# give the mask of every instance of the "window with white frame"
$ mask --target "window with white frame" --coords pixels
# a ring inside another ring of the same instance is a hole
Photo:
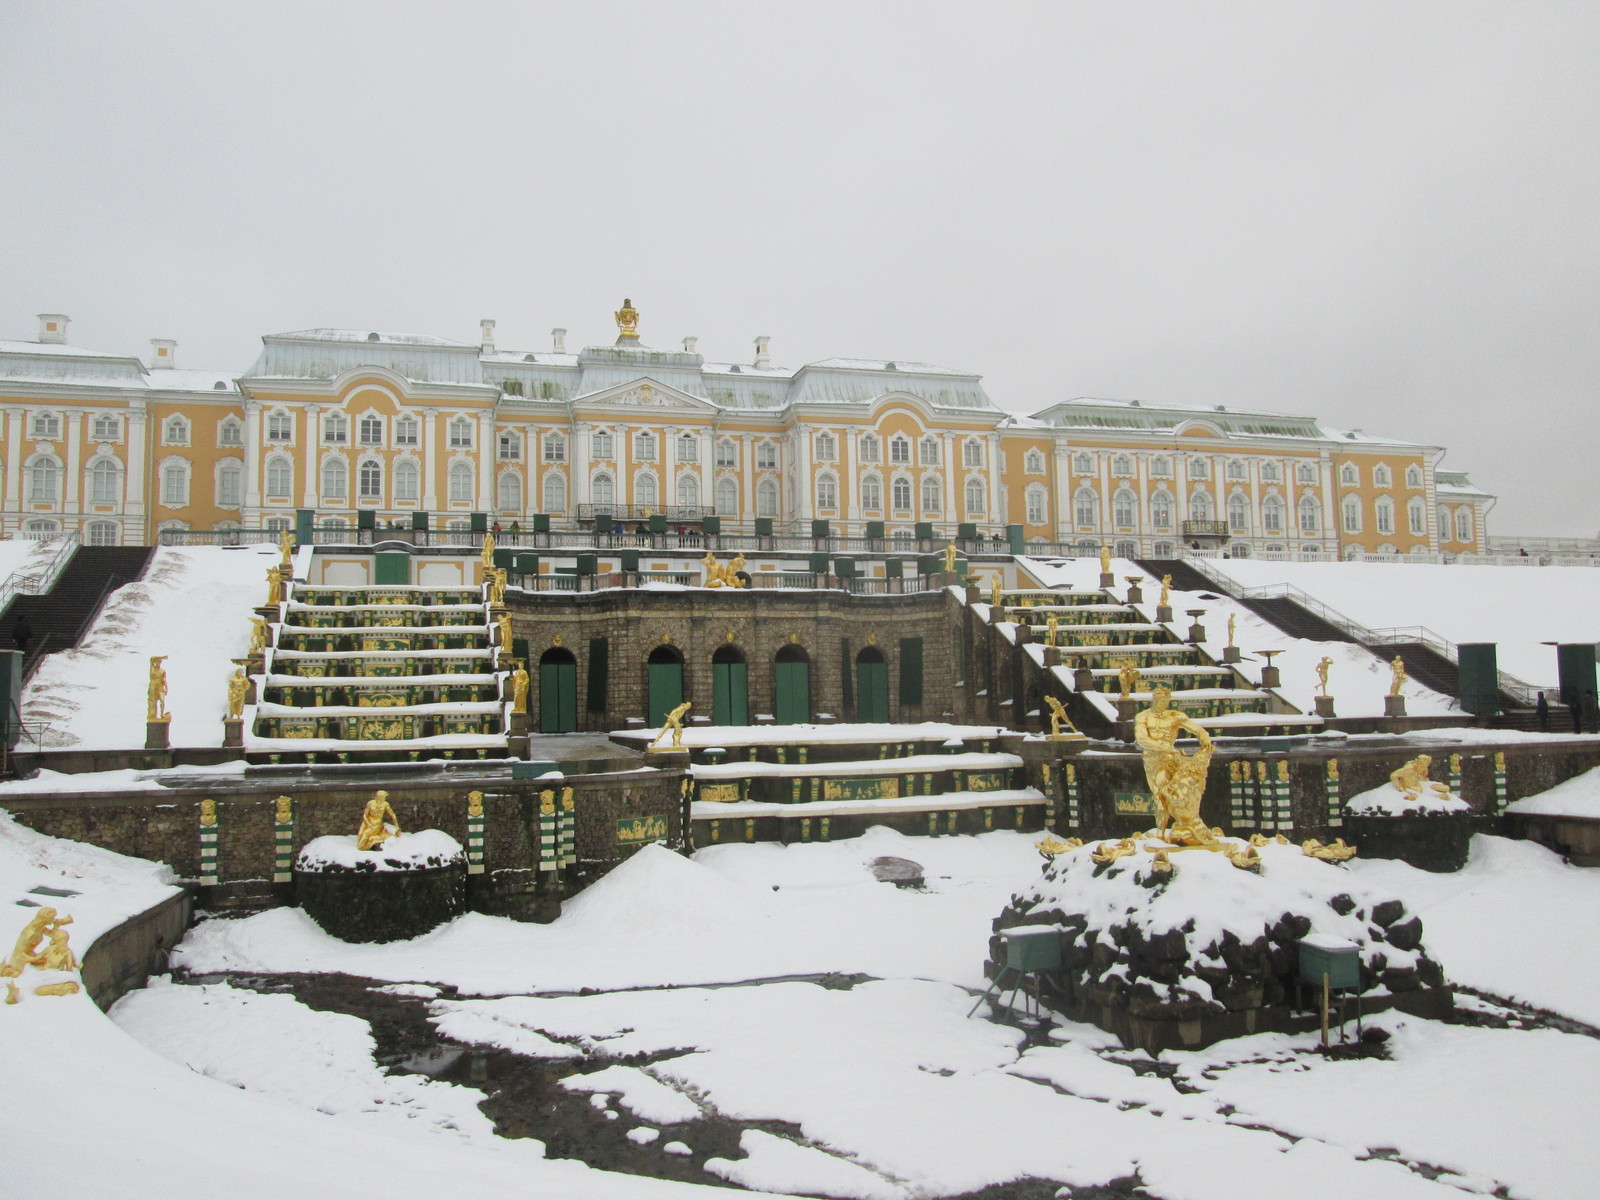
[[[815,454],[817,462],[831,462],[837,459],[837,441],[833,433],[824,431],[817,434],[815,438]]]
[[[902,435],[894,435],[889,441],[890,457],[890,462],[894,464],[909,464],[911,457],[910,440]]]
[[[1168,529],[1172,526],[1173,498],[1170,492],[1160,489],[1153,493],[1150,499],[1152,524],[1161,529]]]
[[[565,476],[558,472],[551,471],[545,475],[543,483],[543,511],[548,514],[559,514],[565,512],[567,505],[567,489]]]
[[[1098,494],[1093,488],[1082,487],[1075,493],[1074,502],[1075,523],[1080,526],[1094,526],[1098,520],[1099,502]]]
[[[976,516],[981,515],[986,511],[985,491],[982,481],[976,478],[968,480],[965,486],[965,506],[968,516]]]
[[[858,452],[860,461],[864,463],[876,463],[880,462],[881,446],[880,440],[875,433],[865,433],[860,436],[858,444]]]
[[[969,438],[963,444],[963,465],[968,468],[981,468],[984,463],[984,447],[982,442],[975,438]]]
[[[418,446],[420,439],[420,424],[414,416],[405,415],[398,418],[395,423],[394,436],[395,444],[399,446]]]
[[[114,522],[104,521],[90,522],[87,528],[88,538],[88,544],[92,546],[114,546],[119,544],[118,527]]]
[[[216,502],[218,507],[229,508],[241,508],[243,496],[244,466],[239,460],[229,459],[218,464],[216,471]]]
[[[1039,449],[1031,449],[1024,455],[1024,471],[1029,474],[1042,474],[1045,469],[1045,457]]]
[[[520,440],[518,435],[509,431],[497,434],[497,458],[502,461],[514,461],[520,459]]]
[[[90,502],[94,504],[114,504],[120,497],[120,464],[116,459],[108,457],[100,457],[91,462],[88,468]]]
[[[1282,470],[1278,463],[1268,461],[1261,464],[1260,471],[1261,479],[1265,482],[1278,483],[1282,478]]]
[[[633,456],[636,461],[647,462],[656,460],[656,441],[654,433],[643,431],[635,434],[633,441]]]
[[[291,460],[281,455],[275,455],[268,458],[265,472],[266,494],[273,499],[285,499],[290,497],[292,493],[293,466]]]
[[[1407,504],[1409,532],[1415,536],[1422,536],[1426,533],[1425,522],[1425,507],[1421,497],[1412,497]]]
[[[1284,501],[1276,495],[1269,495],[1262,500],[1263,528],[1268,535],[1276,535],[1283,533],[1284,511]]]
[[[1356,496],[1346,496],[1341,503],[1341,508],[1343,527],[1346,533],[1357,533],[1361,531],[1362,525],[1361,504]]]
[[[878,476],[870,473],[861,480],[860,489],[862,506],[865,511],[875,513],[880,513],[882,509],[882,491],[881,482]]]
[[[187,419],[175,414],[165,419],[162,426],[162,443],[168,445],[189,445],[190,425]]]
[[[382,465],[379,459],[368,457],[361,460],[358,469],[358,497],[365,501],[375,501],[382,498]]]
[[[1149,467],[1149,474],[1156,478],[1169,478],[1172,474],[1172,464],[1170,459],[1164,455],[1152,458]]]
[[[698,476],[690,474],[685,474],[678,477],[676,488],[677,502],[680,507],[691,508],[698,507],[700,503],[700,492]]]
[[[217,445],[221,447],[237,447],[243,445],[243,423],[236,418],[231,416],[219,421],[217,435]]]
[[[345,462],[338,458],[329,458],[323,462],[321,473],[321,495],[328,500],[343,500],[347,494],[348,480],[348,470]]]
[[[1214,502],[1210,493],[1202,490],[1197,490],[1190,496],[1189,511],[1191,519],[1199,521],[1208,521],[1214,519]]]
[[[891,497],[893,510],[897,513],[910,513],[912,509],[912,486],[910,480],[903,476],[894,478],[891,487]]]
[[[42,454],[34,457],[30,462],[27,469],[28,479],[28,501],[35,504],[46,503],[54,504],[57,500],[60,474],[60,464],[53,456]]]
[[[59,415],[51,412],[34,413],[31,424],[31,437],[36,440],[57,440],[60,436],[62,423]]]
[[[1136,524],[1137,516],[1137,501],[1133,492],[1127,488],[1120,488],[1113,495],[1113,520],[1118,527],[1130,527]]]
[[[402,459],[396,462],[394,469],[394,495],[397,502],[415,503],[419,501],[420,481],[420,471],[416,462],[409,459]]]
[[[1299,463],[1296,468],[1296,481],[1301,484],[1315,484],[1317,480],[1317,470],[1315,465],[1310,463]]]
[[[348,431],[347,420],[343,414],[335,412],[326,415],[323,420],[323,442],[330,444],[342,444],[347,441]]]
[[[497,508],[504,512],[520,512],[522,505],[522,478],[514,471],[503,471],[497,478],[496,496]]]
[[[942,489],[939,479],[935,476],[929,476],[924,478],[921,489],[922,509],[924,513],[935,513],[942,510]]]
[[[1133,475],[1133,460],[1129,455],[1123,454],[1113,456],[1112,467],[1113,476],[1126,477]]]
[[[1412,464],[1407,467],[1405,477],[1407,488],[1422,488],[1424,483],[1423,472],[1420,466],[1416,464]]]
[[[189,500],[189,485],[190,473],[188,463],[182,460],[164,462],[160,469],[160,486],[161,504],[165,507],[182,507],[187,505]]]
[[[635,477],[634,486],[634,504],[648,508],[654,508],[659,502],[659,492],[656,478],[653,474],[643,473]]]
[[[1094,459],[1089,453],[1080,453],[1073,456],[1073,473],[1080,475],[1090,475],[1094,473]]]
[[[935,438],[930,436],[922,439],[920,443],[920,464],[924,466],[935,466],[941,462],[939,441]]]
[[[358,435],[361,446],[381,446],[383,442],[383,419],[375,414],[366,414],[361,417],[358,424]]]
[[[756,465],[758,469],[776,469],[778,464],[778,449],[776,443],[769,441],[759,442],[756,448]]]
[[[592,505],[598,509],[608,509],[615,506],[615,488],[612,476],[607,473],[599,473],[592,478],[590,487],[591,501]]]
[[[816,503],[819,508],[831,510],[838,508],[838,490],[836,478],[830,473],[823,473],[817,477],[816,486]]]
[[[116,415],[110,414],[96,414],[92,421],[91,434],[91,441],[113,441],[118,440],[120,433],[120,421]]]
[[[1463,506],[1456,508],[1455,519],[1456,541],[1470,544],[1473,540],[1473,520],[1470,508]]]
[[[779,493],[777,483],[769,478],[758,484],[756,496],[756,515],[762,517],[777,517],[779,506]]]
[[[1379,463],[1373,467],[1373,485],[1379,487],[1387,487],[1392,486],[1392,476],[1390,468],[1385,464]]]
[[[1393,501],[1387,497],[1380,497],[1375,503],[1375,521],[1377,532],[1385,535],[1394,533],[1395,527],[1395,513]]]
[[[1246,465],[1241,459],[1230,459],[1227,464],[1227,478],[1231,481],[1244,481],[1248,476]]]
[[[565,435],[559,432],[549,432],[544,435],[543,442],[543,458],[546,463],[559,463],[567,461],[567,439]]]
[[[473,430],[472,423],[467,417],[457,417],[450,420],[447,426],[448,438],[448,447],[452,449],[470,449],[473,445]]]
[[[1194,479],[1205,479],[1209,477],[1209,462],[1206,458],[1191,458],[1188,464],[1188,475]]]
[[[448,494],[449,502],[455,504],[471,504],[474,499],[474,482],[472,465],[464,461],[457,461],[451,464],[448,473]]]
[[[1236,493],[1229,497],[1227,506],[1230,531],[1235,534],[1249,533],[1249,522],[1248,505],[1243,495]]]
[[[1034,525],[1044,524],[1046,519],[1047,495],[1045,488],[1039,484],[1035,483],[1029,485],[1025,491],[1026,519],[1029,524]]]
[[[681,463],[699,463],[699,439],[691,433],[682,433],[676,440],[676,462]]]
[[[610,460],[614,458],[613,435],[609,430],[596,430],[590,433],[590,454],[592,459],[599,460]]]
[[[1303,535],[1317,535],[1320,526],[1319,505],[1314,497],[1306,496],[1299,501],[1300,530]]]
[[[1356,486],[1360,483],[1358,467],[1351,463],[1344,463],[1340,469],[1340,484],[1346,486]]]
[[[738,456],[736,443],[728,439],[721,439],[716,442],[715,449],[715,466],[720,469],[731,469],[737,466]]]
[[[738,510],[738,487],[733,479],[725,477],[717,481],[714,494],[716,514],[720,516],[731,517],[737,516]]]

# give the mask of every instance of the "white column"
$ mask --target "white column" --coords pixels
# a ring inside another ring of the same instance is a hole
[[[22,480],[24,464],[22,450],[22,436],[25,414],[19,407],[10,411],[7,437],[7,461],[10,467],[6,479],[5,506],[8,512],[21,513]]]
[[[575,521],[578,505],[590,503],[590,473],[592,466],[589,444],[592,427],[587,423],[576,423],[571,426],[572,431],[569,441],[569,509]]]
[[[473,506],[475,511],[491,511],[494,507],[494,483],[497,460],[497,449],[494,411],[485,409],[479,412],[477,422],[476,450],[478,455],[477,503]]]
[[[1071,447],[1063,438],[1054,443],[1055,489],[1055,541],[1068,543],[1075,538],[1075,518],[1072,504]]]
[[[989,487],[989,519],[1003,532],[1009,518],[1005,507],[1006,495],[1002,480],[1004,461],[1002,454],[1002,439],[997,431],[992,431],[986,440],[986,460],[984,470]]]
[[[313,404],[305,406],[302,414],[304,426],[302,445],[303,453],[300,457],[305,464],[305,477],[301,507],[314,509],[318,507],[320,478],[321,428],[320,418],[322,411],[321,407]],[[347,488],[352,486],[347,480]]]
[[[1337,557],[1341,557],[1342,541],[1343,536],[1342,527],[1338,522],[1338,506],[1336,494],[1334,468],[1330,457],[1324,456],[1320,464],[1322,479],[1323,501],[1323,538],[1333,543],[1333,551]]]
[[[435,513],[439,510],[438,497],[438,472],[445,456],[436,453],[437,427],[439,417],[436,409],[428,408],[422,411],[419,417],[422,429],[421,444],[422,504],[424,510]]]
[[[82,447],[82,427],[87,415],[80,411],[63,413],[63,418],[66,423],[66,440],[65,473],[62,510],[64,514],[79,513],[83,512]]]
[[[793,520],[806,521],[813,512],[813,482],[811,472],[811,451],[810,440],[812,432],[809,426],[798,426],[796,436],[791,439],[794,449],[793,477],[796,481],[794,510],[792,514]],[[809,528],[799,531],[803,534],[809,533]]]
[[[248,524],[248,511],[261,505],[261,462],[263,441],[260,428],[262,417],[259,404],[255,400],[245,399],[243,414],[243,433],[245,473],[245,486],[241,524]],[[132,459],[131,435],[129,453]]]
[[[147,540],[154,535],[152,530],[145,529],[143,519],[146,515],[145,482],[149,471],[148,418],[142,403],[135,407],[130,405],[127,417],[126,441],[127,455],[125,512],[127,516],[141,518],[139,531]]]

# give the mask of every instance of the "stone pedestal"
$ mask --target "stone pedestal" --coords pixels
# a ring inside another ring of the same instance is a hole
[[[1260,687],[1268,689],[1275,689],[1281,686],[1281,676],[1279,667],[1269,665],[1262,669]]]
[[[1241,656],[1238,646],[1230,645],[1224,648],[1221,661],[1225,664],[1237,664],[1241,662]]]
[[[1335,717],[1334,698],[1330,696],[1317,696],[1315,700],[1314,712],[1317,716],[1330,719]]]
[[[1114,589],[1116,581],[1113,574],[1102,572],[1099,578],[1099,587],[1105,590]]]
[[[511,712],[509,733],[514,737],[527,737],[531,732],[531,715],[526,712]]]
[[[1116,702],[1117,706],[1117,719],[1119,723],[1126,723],[1130,726],[1137,716],[1139,709],[1138,702],[1131,697],[1119,697]]]
[[[1170,605],[1158,605],[1156,611],[1155,619],[1157,623],[1169,624],[1175,620],[1173,610]]]
[[[1143,600],[1142,591],[1138,584],[1129,585],[1127,596],[1127,603],[1132,604],[1140,604]]]
[[[1096,691],[1095,679],[1088,667],[1079,667],[1074,672],[1074,689],[1080,692]]]
[[[984,598],[981,590],[979,586],[975,584],[967,584],[965,591],[966,600],[968,604],[973,604],[982,602]]]
[[[147,735],[145,749],[150,750],[167,750],[170,746],[170,715],[157,719],[147,721]]]
[[[672,749],[663,747],[647,750],[647,762],[650,767],[667,770],[673,769],[688,770],[690,766],[690,753],[686,748]]]
[[[1060,652],[1058,648],[1052,645],[1047,645],[1043,651],[1044,658],[1043,659],[1044,665],[1048,668],[1056,666],[1060,664]]]
[[[512,735],[508,737],[508,753],[513,759],[528,760],[531,756],[531,740],[528,734]]]
[[[1191,626],[1188,632],[1186,640],[1191,643],[1196,644],[1203,643],[1206,639],[1206,632],[1203,626],[1197,620]]]
[[[1394,718],[1407,716],[1405,696],[1390,695],[1385,697],[1385,717]]]
[[[223,744],[224,748],[242,748],[243,719],[239,718],[224,718],[224,735]]]

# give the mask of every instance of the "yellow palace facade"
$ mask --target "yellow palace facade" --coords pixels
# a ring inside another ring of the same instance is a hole
[[[42,315],[36,341],[0,341],[0,530],[7,536],[76,530],[90,544],[150,544],[166,529],[290,528],[304,509],[322,526],[411,524],[423,512],[433,529],[469,528],[473,515],[526,528],[542,513],[554,530],[590,528],[599,513],[627,521],[660,512],[675,526],[718,515],[726,532],[809,530],[821,518],[839,535],[912,537],[918,524],[932,525],[941,540],[968,524],[983,538],[1020,525],[1025,541],[1064,547],[1111,545],[1122,556],[1169,557],[1182,547],[1227,547],[1236,554],[1350,556],[1486,553],[1491,496],[1439,465],[1444,449],[1331,429],[1307,416],[1088,399],[1065,400],[1026,416],[996,407],[977,375],[909,361],[830,359],[793,369],[774,366],[762,337],[749,364],[708,363],[686,337],[678,350],[651,349],[639,339],[637,312],[624,302],[615,343],[569,350],[559,329],[548,351],[502,351],[487,320],[477,343],[357,330],[318,329],[264,336],[260,357],[242,374],[178,369],[173,341],[154,339],[150,361],[72,346],[65,315]]]

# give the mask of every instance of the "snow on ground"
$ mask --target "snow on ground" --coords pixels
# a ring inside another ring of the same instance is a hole
[[[165,654],[169,690],[166,704],[172,715],[170,738],[173,746],[218,746],[222,740],[228,678],[235,669],[231,659],[243,657],[248,649],[253,608],[267,598],[266,570],[280,558],[276,546],[233,547],[160,547],[154,552],[143,579],[114,591],[79,648],[45,656],[25,690],[22,703],[22,718],[48,727],[41,741],[46,748],[125,749],[144,746],[149,657]]]
[[[1170,598],[1175,620],[1170,627],[1180,640],[1186,638],[1191,624],[1187,611],[1206,610],[1201,622],[1207,636],[1199,646],[1219,664],[1228,641],[1228,617],[1235,616],[1235,642],[1244,661],[1239,665],[1249,680],[1258,683],[1265,661],[1255,653],[1261,650],[1282,650],[1274,660],[1281,673],[1280,694],[1303,713],[1313,713],[1318,684],[1316,666],[1322,657],[1331,657],[1330,687],[1339,717],[1381,717],[1392,677],[1387,664],[1365,648],[1346,642],[1324,642],[1292,637],[1234,600],[1215,592],[1188,592],[1172,589]],[[1098,581],[1098,560],[1067,560],[1059,565],[1043,560],[1024,560],[1029,570],[1047,584],[1086,587]],[[1461,713],[1457,700],[1409,679],[1403,688],[1411,716],[1429,716]],[[1113,572],[1119,581],[1119,594],[1127,594],[1120,582],[1129,576],[1142,576],[1144,603],[1135,607],[1153,621],[1160,592],[1160,579],[1149,576],[1133,560],[1113,559]]]
[[[0,582],[15,573],[29,574],[33,572],[49,557],[57,551],[55,540],[39,541],[27,539],[11,538],[0,540]]]
[[[1516,801],[1507,806],[1507,812],[1519,814],[1539,814],[1600,819],[1600,768],[1596,768],[1565,781],[1547,790]]]
[[[696,748],[827,742],[902,743],[914,740],[991,739],[1009,731],[997,726],[958,725],[932,721],[916,724],[809,724],[737,727],[732,726],[686,727],[683,732],[683,746]],[[612,738],[653,740],[658,730],[622,730],[609,734]]]
[[[1210,564],[1247,588],[1286,583],[1303,590],[1335,610],[1370,628],[1426,626],[1454,643],[1496,642],[1500,669],[1535,686],[1554,687],[1557,677],[1556,648],[1543,642],[1600,642],[1600,571],[1586,569],[1375,563],[1297,563],[1242,559],[1218,559]]]

